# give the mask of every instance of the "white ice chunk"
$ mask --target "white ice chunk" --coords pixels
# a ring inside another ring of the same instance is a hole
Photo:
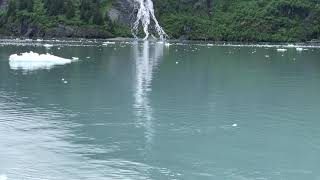
[[[54,46],[50,44],[44,44],[43,46],[46,48],[50,48]]]
[[[32,52],[26,53],[22,53],[21,55],[17,54],[14,54],[9,57],[9,64],[11,69],[35,70],[38,69],[49,69],[57,65],[61,65],[70,64],[72,61],[69,59],[67,59],[59,57],[49,54],[41,54],[35,53],[31,51]]]
[[[286,52],[288,50],[286,49],[282,49],[280,48],[276,50],[279,52]]]
[[[7,176],[2,174],[0,176],[0,180],[7,180]]]
[[[300,47],[298,47],[297,46],[296,51],[303,51],[304,49]]]
[[[110,45],[117,44],[115,42],[107,41],[102,43],[104,44],[102,45],[108,46],[106,45]]]
[[[79,58],[77,57],[72,57],[72,60],[79,60]]]
[[[236,127],[238,126],[238,124],[234,124],[231,126]]]

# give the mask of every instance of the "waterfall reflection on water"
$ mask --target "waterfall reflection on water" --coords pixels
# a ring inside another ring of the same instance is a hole
[[[135,64],[135,70],[134,93],[134,111],[135,115],[138,119],[137,126],[145,129],[146,148],[149,149],[152,144],[153,139],[155,131],[154,126],[154,116],[153,118],[154,109],[152,108],[151,101],[149,97],[152,91],[152,81],[154,73],[158,66],[162,58],[163,54],[163,43],[157,43],[153,44],[148,41],[144,41],[142,45],[138,43],[134,44]]]

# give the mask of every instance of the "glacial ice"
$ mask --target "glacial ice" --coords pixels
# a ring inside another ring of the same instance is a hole
[[[0,174],[0,180],[7,180],[7,176],[3,174]]]
[[[49,54],[41,54],[35,53],[31,51],[31,52],[22,53],[21,55],[17,54],[12,54],[9,58],[9,62],[10,68],[15,70],[19,69],[33,71],[31,70],[44,69],[50,69],[57,65],[62,65],[69,64],[73,61],[72,60],[63,58]]]

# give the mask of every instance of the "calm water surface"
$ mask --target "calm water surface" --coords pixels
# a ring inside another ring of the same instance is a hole
[[[162,44],[149,42],[129,43],[116,42],[107,46],[96,45],[88,46],[65,46],[61,44],[48,49],[30,44],[25,46],[7,45],[0,46],[0,178],[11,180],[92,180],[119,179],[181,179],[192,180],[197,179],[224,180],[320,180],[320,49],[315,48],[300,52],[290,47],[287,52],[281,53],[270,47],[209,47],[192,44],[184,45],[179,44],[167,47]],[[48,69],[34,69],[26,67],[19,69],[10,68],[8,59],[11,54],[31,51],[42,53],[48,52],[65,58],[80,57],[79,61],[63,66],[58,66]]]

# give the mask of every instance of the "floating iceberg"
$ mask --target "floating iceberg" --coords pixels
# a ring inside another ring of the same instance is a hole
[[[33,70],[42,69],[50,69],[57,65],[62,65],[69,64],[73,61],[72,60],[59,57],[49,54],[41,54],[35,53],[31,51],[31,52],[27,53],[23,53],[20,55],[18,54],[14,54],[9,57],[9,64],[11,69]]]

